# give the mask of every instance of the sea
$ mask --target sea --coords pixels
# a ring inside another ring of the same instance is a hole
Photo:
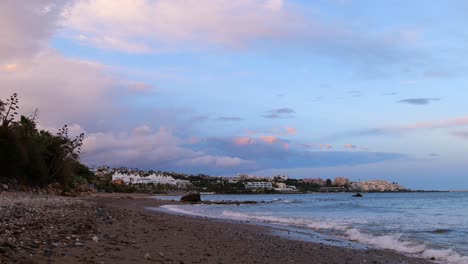
[[[345,246],[366,247],[393,250],[408,255],[434,260],[441,263],[468,263],[468,192],[410,192],[406,193],[364,193],[364,198],[352,197],[352,193],[273,194],[257,195],[202,195],[202,201],[257,201],[257,204],[165,205],[158,209],[174,213],[245,222],[276,227],[280,230],[286,230],[288,235],[300,239]],[[177,200],[181,197],[165,196],[158,196],[157,199]]]

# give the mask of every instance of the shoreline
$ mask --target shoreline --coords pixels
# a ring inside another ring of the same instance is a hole
[[[127,194],[100,194],[84,197],[71,198],[42,195],[7,194],[1,193],[0,204],[4,210],[0,213],[0,224],[3,229],[0,233],[0,263],[10,263],[16,261],[22,263],[274,263],[391,263],[411,263],[420,264],[433,262],[424,259],[408,257],[390,250],[348,248],[290,239],[275,233],[273,227],[262,226],[246,223],[180,215],[146,209],[146,207],[156,207],[169,204],[181,204],[177,202],[157,200],[147,195]],[[39,210],[26,209],[33,206]],[[40,212],[47,207],[47,213]],[[28,225],[27,230],[21,228]],[[11,218],[6,218],[9,212]]]

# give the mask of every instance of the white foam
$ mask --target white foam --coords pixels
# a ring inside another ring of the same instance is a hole
[[[222,211],[221,215],[209,215],[202,207],[192,206],[186,208],[178,205],[165,205],[161,207],[173,212],[196,216],[201,216],[222,219],[227,219],[247,221],[252,221],[298,227],[304,227],[319,231],[321,230],[338,231],[346,239],[382,249],[388,249],[407,254],[411,254],[415,256],[427,259],[432,259],[442,263],[459,264],[468,264],[468,256],[463,256],[451,249],[433,249],[429,248],[423,243],[419,243],[412,241],[404,241],[401,234],[395,234],[378,236],[364,233],[355,228],[350,228],[344,222],[324,221],[307,218],[281,217],[268,214],[248,213],[244,213],[227,210]]]
[[[417,244],[412,242],[406,241],[400,241],[401,236],[400,234],[376,236],[361,233],[358,229],[350,229],[345,232],[348,239],[369,245],[384,249],[389,249],[405,253],[409,253],[414,254],[424,252],[425,246],[421,244]]]
[[[310,219],[300,218],[282,217],[278,217],[269,215],[249,214],[242,213],[226,210],[224,210],[222,214],[225,217],[238,220],[245,220],[256,221],[275,224],[287,225],[299,227],[307,227],[312,229],[321,230],[325,229],[330,230],[344,230],[345,228],[344,226],[340,226],[333,223],[329,223],[314,221]]]
[[[451,263],[458,264],[467,264],[468,262],[468,256],[463,256],[456,252],[451,249],[441,250],[427,249],[420,255],[423,257],[429,259],[433,259],[438,261]]]
[[[429,249],[425,244],[408,241],[402,241],[400,234],[377,236],[362,233],[357,229],[350,229],[345,232],[347,239],[361,243],[373,246],[377,248],[394,250],[398,252],[412,254],[419,257],[439,261],[443,263],[460,264],[468,264],[468,256],[463,256],[451,249]]]
[[[175,213],[190,215],[195,216],[206,216],[205,213],[199,212],[193,211],[195,210],[189,210],[185,209],[180,206],[176,205],[162,205],[164,206],[160,206],[160,207]],[[193,207],[191,208],[193,209]]]

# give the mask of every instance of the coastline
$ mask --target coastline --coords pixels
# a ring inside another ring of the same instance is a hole
[[[146,195],[104,194],[75,198],[1,193],[0,198],[0,206],[10,210],[2,210],[0,223],[3,230],[0,234],[0,263],[10,263],[15,261],[25,263],[348,263],[352,264],[356,263],[433,263],[427,260],[408,257],[389,250],[361,249],[334,246],[317,243],[288,239],[275,233],[272,228],[264,226],[173,214],[145,209],[147,207],[156,207],[169,204],[179,204],[179,202],[156,200]],[[23,213],[29,215],[25,219],[19,220]],[[47,214],[40,212],[47,207]],[[24,225],[29,229],[21,229]]]

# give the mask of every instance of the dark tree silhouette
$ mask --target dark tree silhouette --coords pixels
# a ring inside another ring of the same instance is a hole
[[[91,173],[88,168],[79,162],[79,157],[85,134],[81,134],[72,139],[70,139],[67,125],[63,126],[56,136],[45,130],[38,131],[37,126],[38,110],[34,111],[29,117],[22,116],[18,119],[18,97],[16,93],[8,99],[0,102],[0,182],[6,182],[17,184],[35,186],[44,186],[53,183],[58,183],[67,188],[71,187],[78,182],[89,182]]]

